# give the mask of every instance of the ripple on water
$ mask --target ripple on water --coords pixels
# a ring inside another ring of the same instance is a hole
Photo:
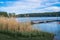
[[[60,24],[59,24],[56,22],[51,22],[53,23],[49,23],[37,24],[33,25],[33,28],[46,32],[54,33],[55,34],[54,39],[55,40],[60,40]]]

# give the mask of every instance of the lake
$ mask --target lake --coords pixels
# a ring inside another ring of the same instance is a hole
[[[52,23],[48,23],[36,24],[32,25],[34,29],[36,29],[46,32],[53,33],[57,35],[53,38],[59,40],[60,40],[60,24],[57,22],[50,22]],[[34,20],[60,20],[60,17],[23,17],[25,18],[21,17],[23,18],[17,18],[15,19],[19,22],[24,22]]]

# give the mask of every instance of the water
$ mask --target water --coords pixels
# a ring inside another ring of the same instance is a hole
[[[46,32],[52,33],[56,34],[54,38],[54,40],[57,39],[55,40],[60,40],[60,24],[57,22],[50,22],[52,23],[48,23],[36,24],[32,25],[34,29],[36,29]],[[18,23],[20,20],[20,22],[24,22],[34,20],[60,20],[60,17],[26,17],[24,18],[16,18],[17,21],[18,19]]]
[[[58,19],[59,21],[60,17],[23,17],[21,18],[16,18],[18,21],[23,22],[31,20],[54,20]]]
[[[50,23],[45,23],[33,25],[34,28],[39,30],[52,33],[56,34],[56,32],[58,32],[57,22],[54,22]]]

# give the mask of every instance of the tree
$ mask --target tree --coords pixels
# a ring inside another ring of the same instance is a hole
[[[15,13],[9,13],[9,17],[15,17]]]
[[[8,16],[7,12],[0,12],[0,16],[8,17]]]

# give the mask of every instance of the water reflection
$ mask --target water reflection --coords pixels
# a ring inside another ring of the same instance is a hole
[[[57,24],[58,26],[57,22],[53,22],[51,23],[47,23],[37,24],[33,25],[33,28],[43,31],[52,33],[56,34],[58,31],[58,29]]]
[[[56,34],[54,38],[54,40],[60,40],[60,24],[57,23],[59,22],[53,22],[49,23],[45,23],[32,25],[34,29],[36,29],[46,32],[52,33]],[[60,17],[30,17],[28,18],[16,18],[17,21],[20,22],[18,21],[22,22],[34,20],[60,20]]]

